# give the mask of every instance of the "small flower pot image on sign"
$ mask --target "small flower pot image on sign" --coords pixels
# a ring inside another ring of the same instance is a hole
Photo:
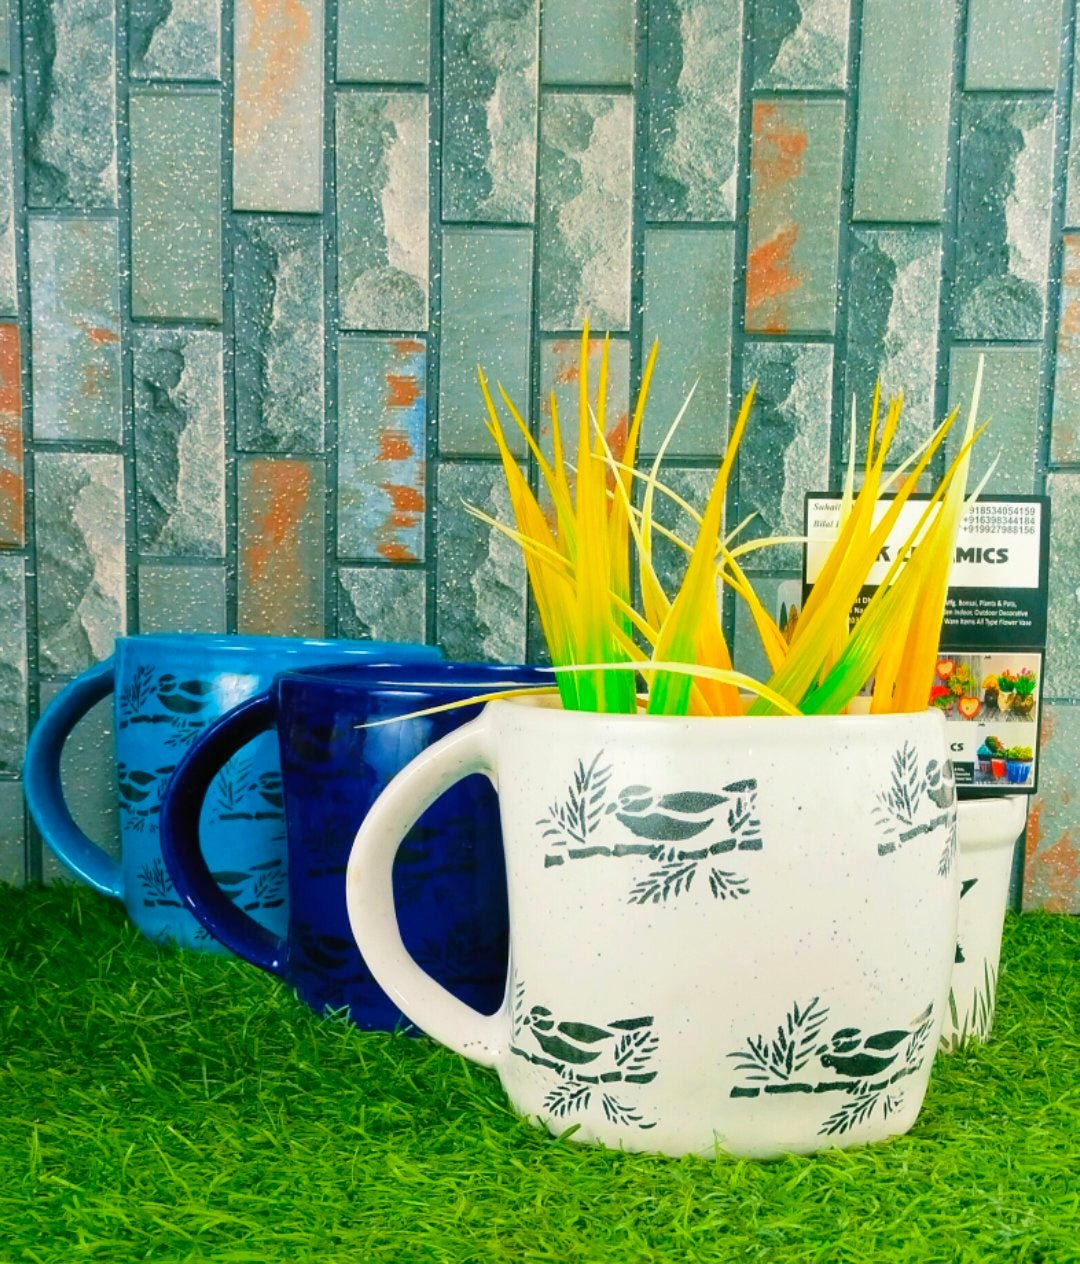
[[[676,1155],[727,1153],[759,1157],[872,1142],[909,1129],[918,1115],[946,1009],[957,936],[956,796],[941,715],[802,717],[682,717],[570,712],[549,700],[497,700],[452,740],[435,745],[389,785],[356,836],[347,876],[350,923],[372,972],[418,1026],[462,1054],[496,1068],[512,1104],[522,1115],[575,1141]],[[413,816],[457,777],[487,769],[499,787],[510,910],[511,975],[504,1007],[483,1016],[454,1000],[401,951],[388,901],[392,857]]]

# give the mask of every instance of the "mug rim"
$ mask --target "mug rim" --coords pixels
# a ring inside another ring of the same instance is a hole
[[[392,690],[420,692],[461,691],[475,689],[479,698],[496,686],[510,690],[516,686],[527,689],[556,685],[554,675],[542,667],[523,664],[462,663],[435,659],[394,663],[336,663],[291,669],[277,673],[275,686],[289,682],[304,683],[325,683],[342,686],[361,685],[369,692]]]
[[[782,723],[789,726],[796,723],[802,726],[813,724],[846,732],[861,728],[873,731],[888,728],[890,724],[915,722],[926,717],[943,729],[947,721],[938,708],[928,708],[919,711],[871,714],[867,713],[820,715],[717,716],[689,715],[651,715],[639,709],[636,713],[620,712],[597,712],[564,709],[557,693],[529,697],[491,699],[487,706],[501,708],[519,707],[566,717],[566,722],[579,717],[586,719],[623,725],[629,723],[639,726],[646,724],[671,728],[682,725],[697,727],[722,725],[773,726]]]

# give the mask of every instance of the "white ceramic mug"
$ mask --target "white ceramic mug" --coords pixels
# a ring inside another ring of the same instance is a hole
[[[564,712],[555,704],[501,700],[413,761],[389,784],[357,834],[346,876],[350,922],[360,950],[379,983],[416,1025],[468,1058],[496,1069],[515,1108],[561,1134],[578,1125],[574,1138],[632,1150],[761,1156],[870,1142],[908,1130],[920,1110],[941,1028],[954,957],[958,898],[955,793],[940,714],[787,718],[685,718]],[[490,1017],[472,1010],[435,983],[407,956],[396,923],[390,874],[399,841],[421,812],[460,777],[487,772],[499,790],[509,892],[511,964],[504,1004]]]
[[[941,1050],[952,1053],[972,1042],[988,1040],[993,1026],[1002,935],[1016,843],[1024,828],[1028,800],[1023,795],[970,799],[959,804],[958,827],[961,892],[957,941],[952,979],[941,1037]]]

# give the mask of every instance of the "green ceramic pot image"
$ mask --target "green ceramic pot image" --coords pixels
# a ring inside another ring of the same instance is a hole
[[[940,1041],[940,1048],[947,1053],[989,1038],[993,1025],[1001,944],[1015,846],[1024,829],[1027,806],[1026,796],[1010,795],[968,800],[960,803],[958,814],[959,862],[961,889],[957,944],[946,1013]]]
[[[496,700],[478,717],[415,759],[387,786],[356,836],[346,876],[352,933],[378,982],[421,1029],[470,1059],[495,1068],[516,1111],[561,1135],[577,1125],[573,1140],[670,1155],[727,1153],[759,1157],[877,1141],[910,1129],[919,1113],[944,1017],[953,962],[958,901],[955,792],[942,715],[931,711],[909,715],[776,718],[665,717],[565,712],[552,702]],[[393,904],[391,869],[399,842],[420,812],[462,776],[486,772],[498,786],[508,880],[511,959],[505,1002],[494,1015],[482,1015],[451,996],[413,962],[402,945]]]

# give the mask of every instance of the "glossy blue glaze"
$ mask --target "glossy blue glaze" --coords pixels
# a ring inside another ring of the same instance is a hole
[[[431,707],[521,685],[552,685],[552,674],[531,668],[446,663],[406,665],[390,671],[362,666],[283,674],[271,689],[218,722],[187,755],[172,781],[162,812],[163,852],[179,893],[203,925],[234,952],[287,980],[316,1012],[347,1008],[355,1024],[371,1030],[391,1030],[405,1022],[399,1010],[374,982],[355,946],[346,911],[344,876],[354,836],[368,809],[391,778],[429,745],[480,713],[477,704],[422,718],[399,718]],[[473,776],[457,784],[423,815],[401,845],[394,871],[394,892],[404,944],[420,964],[459,998],[486,1012],[494,1012],[503,999],[507,949],[506,884],[496,795],[486,778]],[[196,825],[200,800],[231,751],[253,733],[276,726],[280,750],[288,847],[288,929],[284,935],[269,934],[222,894],[202,860]],[[397,722],[377,727],[360,727],[390,717]]]
[[[160,850],[159,815],[166,783],[184,753],[211,722],[269,684],[282,669],[364,660],[368,662],[435,661],[441,656],[437,649],[415,645],[274,637],[165,634],[118,638],[112,657],[87,671],[58,695],[39,721],[28,744],[24,772],[27,803],[46,843],[76,876],[109,896],[123,901],[133,922],[149,937],[199,947],[218,947],[182,905],[165,869]],[[265,737],[257,739],[221,772],[203,817],[203,838],[210,864],[230,894],[269,927],[283,930],[286,913],[284,829],[277,744]],[[81,716],[109,693],[114,691],[118,801],[120,809],[121,855],[118,861],[107,854],[76,826],[62,792],[60,762],[63,745]]]

